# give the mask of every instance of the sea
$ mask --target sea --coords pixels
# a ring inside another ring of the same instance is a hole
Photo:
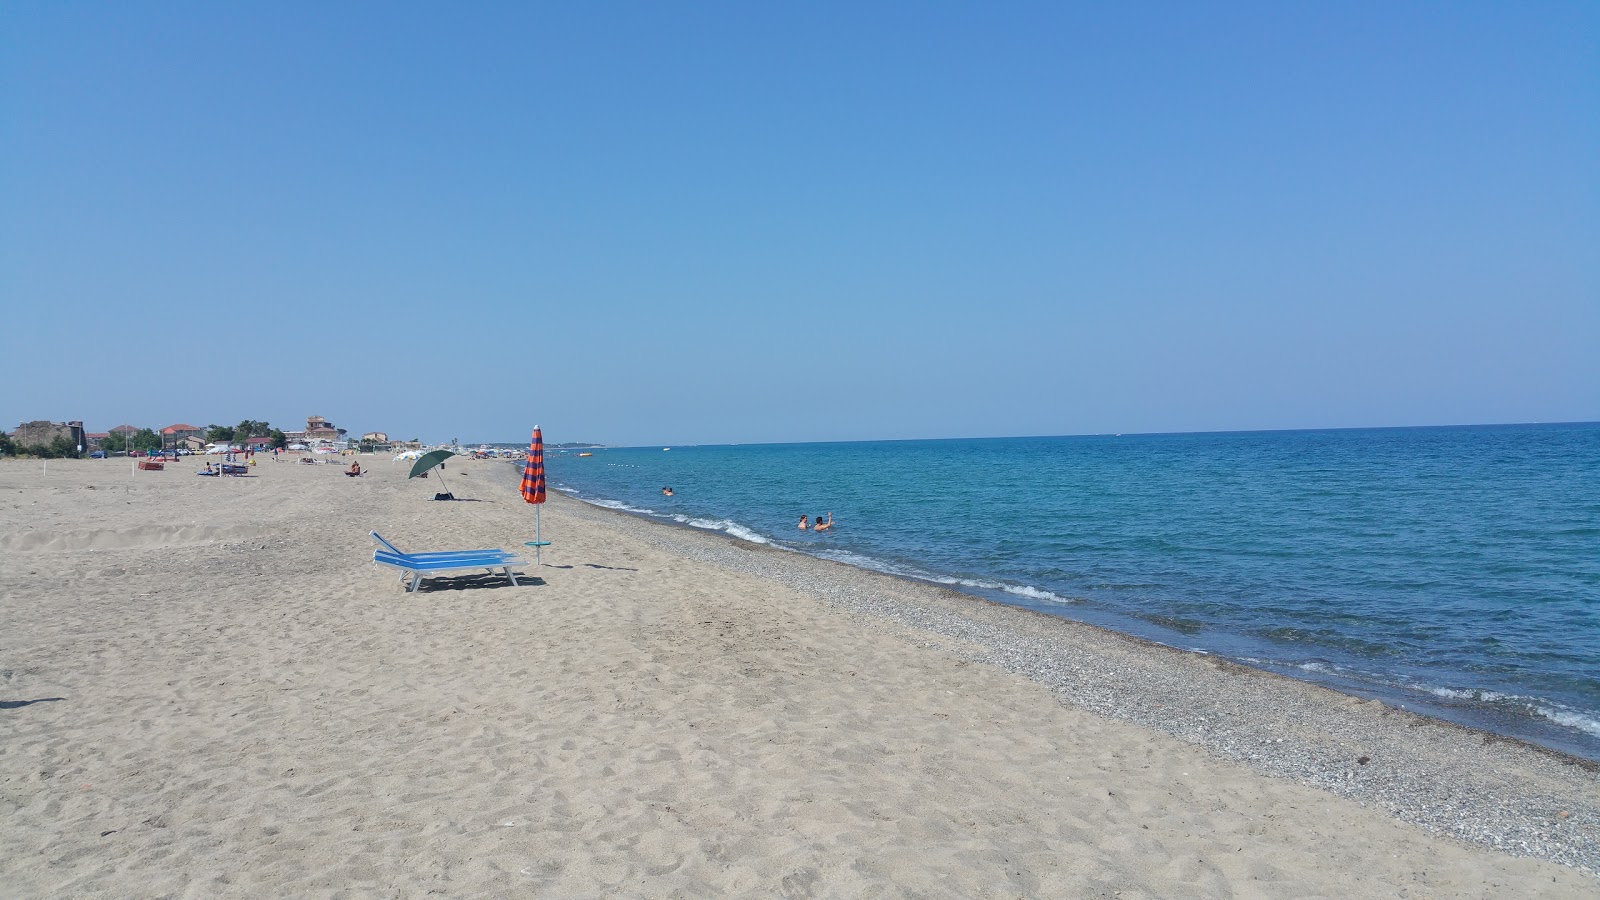
[[[917,580],[1248,665],[1600,761],[1600,423],[618,448],[550,451],[546,465],[551,487],[591,504]],[[797,528],[800,518],[831,514],[836,527],[821,533]]]

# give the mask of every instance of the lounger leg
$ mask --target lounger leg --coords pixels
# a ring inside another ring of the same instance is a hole
[[[504,569],[505,573],[514,586],[520,586],[514,574],[509,566],[505,566]]]
[[[414,573],[412,581],[407,592],[416,592],[421,583],[423,578],[422,574],[419,571],[418,573]]]

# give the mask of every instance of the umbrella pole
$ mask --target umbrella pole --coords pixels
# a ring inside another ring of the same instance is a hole
[[[444,483],[442,475],[442,467],[437,474],[438,479],[439,478],[441,487],[445,487],[445,493],[449,493],[449,490],[446,484]]]
[[[542,504],[536,504],[536,564],[542,566],[542,547],[541,524],[541,510]]]

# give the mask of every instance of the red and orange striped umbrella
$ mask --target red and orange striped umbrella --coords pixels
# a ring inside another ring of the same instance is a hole
[[[546,483],[544,467],[544,449],[541,429],[536,426],[533,431],[521,484],[521,492],[526,502],[534,504],[546,503]]]
[[[525,544],[536,549],[536,564],[542,565],[542,547],[550,544],[542,540],[540,516],[541,505],[546,502],[546,480],[544,466],[544,449],[541,429],[535,425],[524,469],[521,486],[521,492],[525,502],[536,504],[536,540]]]

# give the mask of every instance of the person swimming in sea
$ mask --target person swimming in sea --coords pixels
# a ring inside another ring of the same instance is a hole
[[[669,486],[664,486],[661,491],[664,496],[673,496],[675,491]]]
[[[818,515],[813,530],[817,532],[828,530],[833,526],[833,520],[831,510],[827,515],[827,519],[824,523],[822,515]]]
[[[799,519],[798,528],[800,530],[808,530],[809,528],[807,516],[803,515]]]

